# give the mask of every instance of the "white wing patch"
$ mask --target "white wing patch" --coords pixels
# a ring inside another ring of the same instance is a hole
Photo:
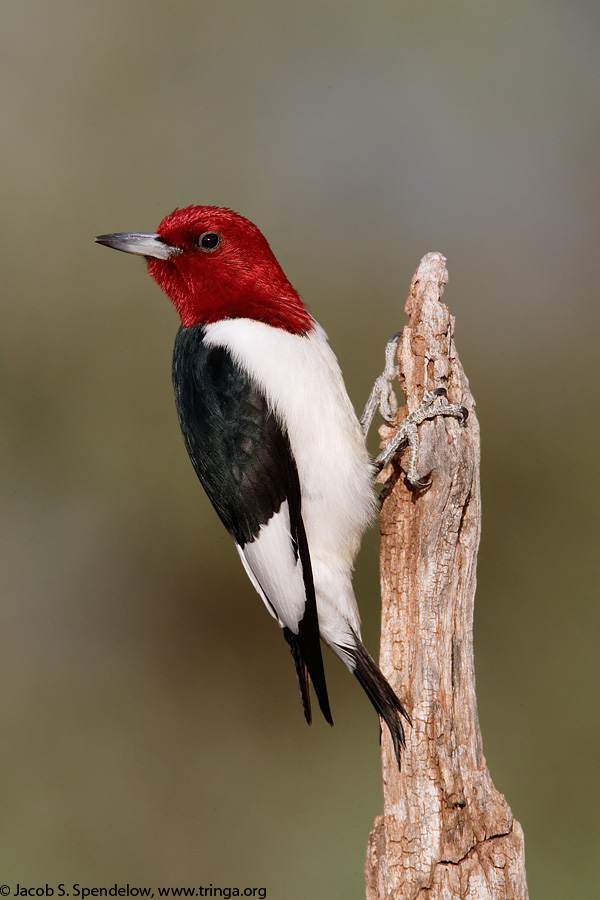
[[[274,514],[267,524],[262,525],[256,539],[237,548],[249,578],[269,610],[277,619],[281,625],[289,628],[294,634],[298,633],[299,624],[304,614],[306,598],[301,560],[295,557],[290,528],[289,504],[286,499],[282,504],[278,513]]]

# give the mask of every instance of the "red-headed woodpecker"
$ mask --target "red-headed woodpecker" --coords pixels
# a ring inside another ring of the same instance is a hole
[[[155,234],[125,233],[97,236],[98,243],[146,258],[149,273],[172,300],[182,321],[174,347],[173,378],[181,429],[192,464],[219,517],[232,536],[250,581],[282,629],[294,660],[305,716],[311,722],[309,675],[325,719],[332,724],[319,639],[328,644],[354,674],[391,733],[397,759],[405,740],[401,717],[409,718],[401,703],[360,640],[360,615],[352,587],[352,569],[363,533],[375,513],[374,466],[326,334],[310,314],[282,270],[258,227],[229,209],[193,206],[175,211],[162,220]]]

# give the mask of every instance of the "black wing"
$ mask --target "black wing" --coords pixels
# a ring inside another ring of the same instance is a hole
[[[173,381],[181,428],[191,461],[202,484],[222,522],[235,539],[249,577],[263,599],[282,626],[293,655],[306,719],[311,722],[307,669],[313,683],[321,709],[327,721],[331,722],[321,651],[315,593],[309,551],[301,513],[301,496],[297,470],[287,435],[271,411],[263,394],[223,347],[205,345],[203,326],[180,328],[176,339],[173,362]]]

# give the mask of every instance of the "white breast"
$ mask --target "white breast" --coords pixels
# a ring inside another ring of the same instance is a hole
[[[327,342],[326,334],[317,323],[309,336],[298,336],[250,319],[230,319],[207,325],[205,344],[225,347],[237,362],[263,390],[271,408],[287,430],[298,471],[302,495],[302,511],[309,546],[314,565],[317,594],[331,593],[324,582],[337,581],[338,591],[347,596],[329,599],[358,627],[358,617],[350,581],[350,573],[364,531],[374,513],[373,470],[359,423],[347,394],[338,362]]]
[[[236,361],[261,387],[271,407],[288,432],[300,479],[304,523],[312,556],[332,553],[347,565],[352,565],[363,533],[374,512],[373,471],[360,426],[346,390],[338,363],[322,328],[316,323],[313,331],[307,336],[299,336],[250,319],[227,319],[207,326],[205,344],[225,346]]]

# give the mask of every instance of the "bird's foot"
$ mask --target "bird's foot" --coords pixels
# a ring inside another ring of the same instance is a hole
[[[466,423],[468,411],[464,406],[447,402],[447,388],[440,387],[426,393],[418,407],[404,418],[384,448],[374,461],[377,471],[381,471],[391,460],[401,447],[408,445],[409,450],[407,464],[405,468],[407,480],[415,489],[424,489],[432,483],[420,481],[416,467],[419,445],[418,427],[423,421],[440,416],[450,416],[459,419],[462,426]],[[398,406],[392,383],[398,374],[398,367],[396,363],[396,349],[401,332],[392,337],[386,346],[384,371],[376,381],[360,421],[365,437],[373,418],[374,414],[378,410],[388,425],[392,425]]]
[[[396,355],[398,342],[402,334],[400,330],[386,343],[385,354],[385,367],[383,372],[376,380],[360,420],[363,433],[366,438],[375,413],[378,409],[387,424],[392,424],[398,409],[398,404],[392,383],[398,376],[397,356]]]

